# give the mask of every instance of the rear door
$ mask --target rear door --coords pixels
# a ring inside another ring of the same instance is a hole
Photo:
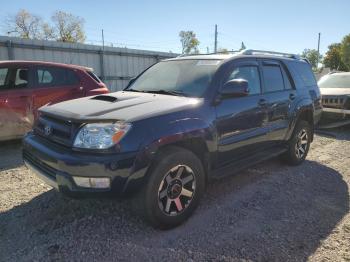
[[[52,66],[35,66],[33,70],[33,96],[35,116],[37,114],[37,110],[43,105],[52,104],[59,102],[77,98],[84,96],[84,91],[82,87],[80,79],[77,74],[73,69],[56,67]]]
[[[33,124],[32,103],[32,91],[30,87],[31,80],[30,76],[29,67],[25,66],[11,66],[1,69],[0,78],[6,78],[1,88],[2,90],[2,94],[0,100],[0,140],[14,139],[20,137],[30,130]]]
[[[284,139],[287,133],[289,124],[289,109],[296,96],[296,91],[288,71],[283,63],[277,60],[272,60],[262,59],[260,61],[263,77],[263,99],[266,101],[268,109],[268,131],[267,140],[271,146],[279,142]]]
[[[228,73],[223,82],[224,83],[232,79],[243,79],[248,81],[249,89],[249,95],[245,97],[228,98],[222,99],[216,108],[217,116],[216,124],[218,135],[218,161],[219,165],[224,165],[229,163],[233,160],[244,157],[262,149],[265,141],[267,132],[265,126],[267,119],[267,112],[266,105],[261,102],[261,76],[258,63],[255,59],[238,62],[233,62],[228,71]]]

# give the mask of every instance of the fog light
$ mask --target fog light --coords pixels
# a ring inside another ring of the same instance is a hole
[[[110,188],[110,178],[94,178],[82,177],[78,177],[74,176],[73,179],[76,184],[81,187],[90,188],[99,188],[101,189]]]

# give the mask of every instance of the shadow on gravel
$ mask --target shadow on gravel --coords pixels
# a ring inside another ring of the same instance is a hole
[[[11,168],[15,168],[21,166],[23,163],[21,151],[22,145],[22,141],[20,140],[14,140],[12,141],[0,142],[0,170],[6,170]]]
[[[223,260],[241,259],[271,261],[304,261],[316,250],[322,240],[328,236],[349,210],[349,196],[348,187],[339,173],[333,169],[312,161],[306,161],[303,165],[295,167],[286,167],[274,161],[268,161],[234,176],[210,184],[200,207],[186,223],[172,230],[166,231],[155,230],[133,215],[129,209],[129,204],[127,200],[97,199],[74,200],[66,198],[52,190],[37,196],[30,201],[14,208],[0,215],[0,252],[5,260],[76,260],[163,260],[167,259],[178,260],[208,260],[212,259]]]

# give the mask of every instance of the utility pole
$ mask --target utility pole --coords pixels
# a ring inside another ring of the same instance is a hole
[[[102,50],[100,54],[100,59],[101,75],[101,79],[104,80],[105,80],[104,67],[104,53],[105,49],[104,44],[104,31],[102,28]]]
[[[317,61],[316,68],[318,68],[320,53],[320,43],[321,33],[319,33],[318,36],[318,44],[317,53],[318,51]]]
[[[205,48],[207,49],[207,54],[209,54],[209,47]]]
[[[217,53],[217,38],[218,34],[217,29],[217,24],[215,24],[215,34],[214,49],[214,53]]]
[[[102,28],[102,46],[104,52],[104,31]]]

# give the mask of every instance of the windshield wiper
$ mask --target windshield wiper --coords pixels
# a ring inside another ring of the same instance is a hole
[[[145,92],[143,91],[132,89],[124,89],[126,90],[122,90],[124,91],[137,92]]]
[[[172,95],[175,96],[187,96],[186,94],[180,91],[165,90],[161,89],[162,90],[153,90],[145,91],[143,92],[158,94]]]
[[[146,93],[161,94],[177,96],[187,96],[186,94],[180,91],[162,90],[164,89],[158,90],[139,90],[131,89],[127,89],[123,91],[137,92]]]

